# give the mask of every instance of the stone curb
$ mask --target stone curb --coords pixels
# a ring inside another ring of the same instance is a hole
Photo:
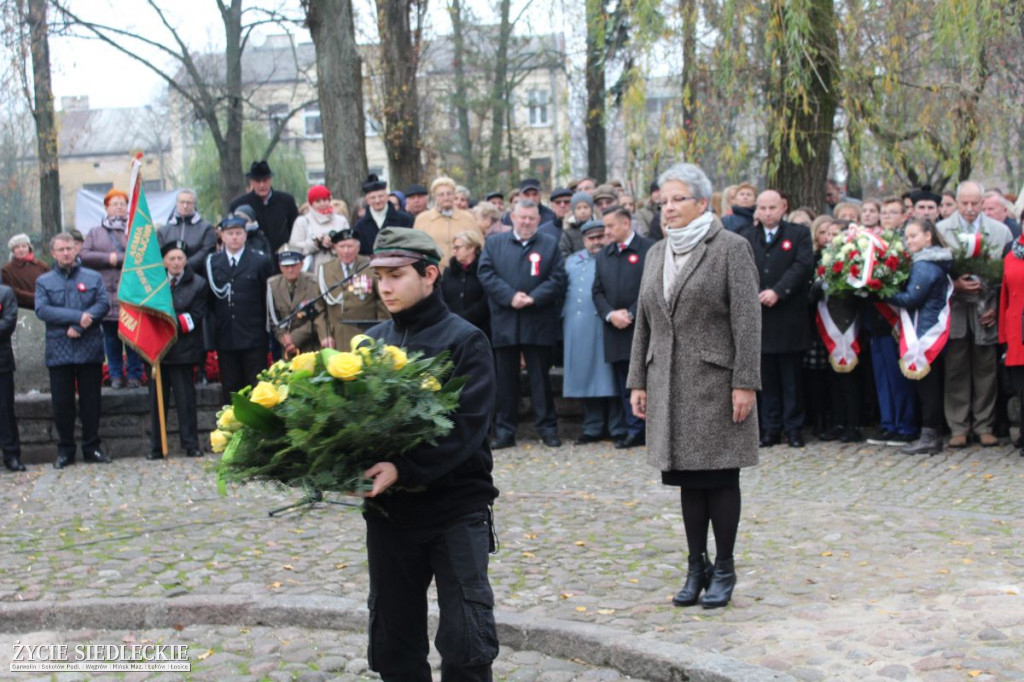
[[[321,596],[270,597],[246,600],[231,596],[181,596],[167,599],[132,598],[0,603],[0,632],[15,634],[48,630],[113,629],[144,629],[194,625],[242,625],[362,631],[366,628],[367,614],[365,606],[350,599]],[[495,612],[501,643],[514,649],[535,651],[558,658],[579,658],[593,665],[615,668],[626,675],[656,682],[761,682],[765,681],[796,682],[791,676],[683,645],[650,639],[619,629],[508,612]]]

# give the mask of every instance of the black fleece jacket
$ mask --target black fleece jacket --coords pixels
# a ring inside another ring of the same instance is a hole
[[[424,445],[391,460],[398,468],[398,480],[395,486],[376,498],[366,500],[367,512],[383,514],[395,524],[408,528],[420,528],[439,525],[459,516],[486,508],[499,494],[492,477],[493,460],[488,441],[488,434],[495,396],[495,373],[491,346],[483,332],[465,320],[449,312],[436,285],[432,294],[408,310],[393,314],[392,319],[371,328],[366,334],[376,339],[433,357],[447,350],[454,365],[451,377],[466,377],[468,381],[462,391],[458,408],[450,417],[454,423],[454,429],[434,446]]]

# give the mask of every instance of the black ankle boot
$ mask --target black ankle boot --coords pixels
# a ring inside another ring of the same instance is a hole
[[[708,560],[705,552],[695,558],[691,555],[688,560],[688,572],[684,586],[673,599],[673,604],[677,606],[691,606],[697,603],[700,593],[707,588],[711,578],[713,567]]]
[[[8,470],[16,472],[22,472],[26,471],[26,467],[22,464],[18,455],[4,456],[4,465]]]
[[[706,609],[724,607],[730,602],[733,590],[736,583],[736,577],[733,559],[716,559],[710,583],[700,601],[701,605]]]

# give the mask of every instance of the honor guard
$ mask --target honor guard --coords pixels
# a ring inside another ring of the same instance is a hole
[[[194,378],[196,365],[204,362],[206,353],[203,341],[202,325],[208,307],[209,289],[205,280],[194,272],[189,264],[190,250],[185,241],[176,240],[162,245],[161,252],[172,296],[178,337],[160,362],[164,409],[168,409],[171,390],[177,406],[180,443],[187,457],[202,457],[198,436],[197,405]],[[147,459],[158,460],[163,458],[159,428],[159,416],[155,381],[150,381],[152,447]]]
[[[312,273],[303,272],[303,253],[286,244],[277,255],[281,274],[271,277],[267,283],[267,311],[269,328],[282,347],[285,359],[301,353],[320,350],[314,317],[316,309],[313,303],[320,295],[316,278]],[[301,312],[287,323],[281,323],[295,312],[308,306],[314,306],[308,311]]]
[[[318,282],[327,311],[316,319],[316,328],[322,347],[347,349],[351,338],[360,333],[362,329],[351,322],[388,319],[389,315],[378,294],[373,272],[369,268],[369,257],[359,255],[359,241],[352,230],[342,230],[331,234],[335,259],[318,269]]]
[[[221,373],[223,401],[229,404],[232,393],[255,383],[258,373],[267,367],[267,360],[269,340],[266,327],[266,293],[267,281],[273,273],[273,264],[268,256],[246,245],[246,220],[229,216],[218,225],[224,249],[206,260],[207,280],[210,287],[210,306],[213,312],[214,345]]]

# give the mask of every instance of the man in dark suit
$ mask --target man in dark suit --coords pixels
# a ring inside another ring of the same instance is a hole
[[[626,386],[640,286],[647,251],[656,243],[633,232],[631,214],[623,206],[615,205],[605,210],[602,218],[609,243],[597,256],[593,293],[594,303],[599,315],[605,322],[603,335],[605,360],[612,365],[626,416],[628,434],[615,443],[616,448],[624,449],[643,445],[645,441],[645,422],[634,415],[630,403],[630,392]]]
[[[205,279],[195,274],[187,261],[190,260],[188,245],[183,241],[171,241],[160,247],[171,290],[178,331],[177,340],[160,362],[161,381],[164,411],[169,410],[169,398],[172,391],[176,402],[181,446],[187,457],[200,457],[203,453],[199,443],[196,393],[194,385],[195,366],[205,361],[206,353],[203,341],[202,327],[208,304],[209,292]],[[153,460],[163,459],[155,381],[149,381],[151,405],[151,450],[146,459]]]
[[[787,203],[777,191],[767,190],[757,197],[754,224],[739,231],[752,245],[760,278],[760,300],[762,307],[762,390],[760,403],[761,447],[769,447],[781,443],[781,434],[785,433],[788,444],[793,447],[803,447],[802,432],[804,413],[801,391],[801,365],[803,352],[811,346],[810,320],[807,314],[809,285],[814,265],[813,247],[810,232],[805,226],[784,222],[782,217],[788,209]]]
[[[298,216],[298,210],[294,197],[290,194],[272,189],[273,174],[267,161],[254,161],[246,175],[251,187],[250,191],[232,200],[228,211],[233,214],[237,208],[243,205],[248,205],[252,207],[260,229],[268,239],[271,253],[275,253],[283,244],[287,243],[293,226]]]
[[[223,399],[225,404],[230,402],[231,393],[255,383],[258,373],[266,368],[269,338],[266,326],[266,295],[267,281],[273,274],[273,264],[268,256],[252,248],[246,248],[246,224],[243,218],[228,217],[219,226],[224,249],[207,260],[207,277],[211,292],[210,307],[213,313],[214,342],[221,374]]]
[[[480,259],[478,278],[488,296],[492,323],[492,343],[495,353],[497,385],[494,450],[514,446],[518,419],[520,357],[525,358],[537,430],[546,446],[558,447],[562,444],[557,433],[557,422],[549,376],[559,329],[560,305],[566,286],[564,263],[555,238],[538,231],[540,215],[535,201],[522,198],[512,212],[513,230],[488,237]]]
[[[379,231],[385,227],[413,227],[414,217],[410,214],[396,209],[388,199],[387,184],[374,174],[370,174],[362,186],[367,207],[366,213],[354,224],[353,231],[360,243],[359,255],[371,256],[373,252],[373,245]]]

